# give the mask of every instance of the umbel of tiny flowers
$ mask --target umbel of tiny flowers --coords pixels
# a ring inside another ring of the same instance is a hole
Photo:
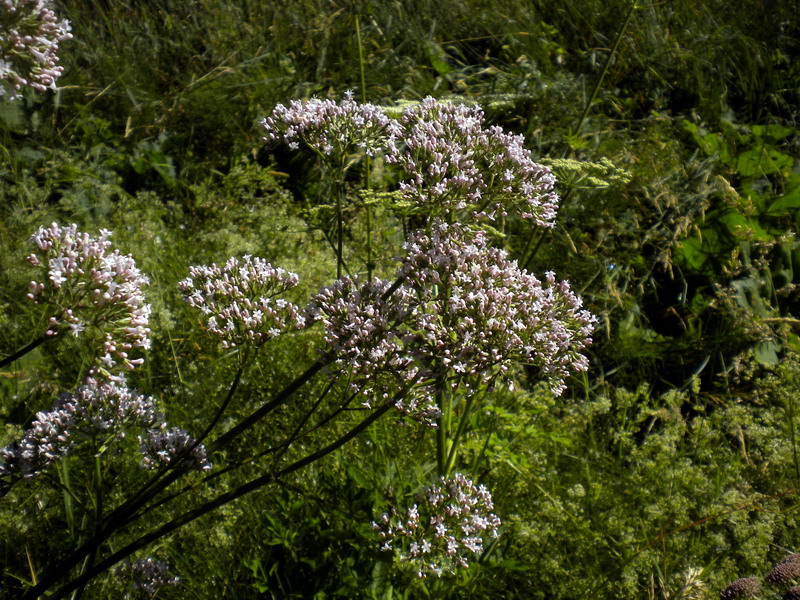
[[[147,557],[132,561],[128,561],[118,566],[115,572],[117,576],[129,582],[129,588],[126,594],[126,598],[148,600],[154,598],[159,589],[166,586],[174,586],[178,584],[179,577],[169,575],[169,566],[164,562]]]
[[[393,286],[391,282],[377,278],[366,281],[345,276],[324,288],[310,300],[305,313],[308,327],[320,321],[323,327],[325,346],[321,353],[324,358],[328,354],[334,358],[328,364],[328,370],[337,375],[349,370],[351,389],[363,396],[363,406],[371,407],[374,396],[385,402],[389,402],[403,414],[429,425],[433,424],[440,413],[428,394],[419,393],[416,385],[420,372],[411,354],[407,351],[404,341],[412,314],[410,291],[405,285]],[[402,389],[407,390],[399,399],[395,393]]]
[[[587,369],[587,360],[580,352],[589,344],[595,317],[581,307],[581,301],[564,282],[557,282],[550,272],[543,283],[511,261],[503,250],[491,246],[484,232],[436,221],[429,232],[417,231],[405,245],[406,254],[397,274],[402,283],[387,296],[388,281],[358,282],[345,276],[313,297],[306,311],[308,325],[321,320],[326,344],[324,352],[332,354],[338,370],[351,369],[353,389],[388,400],[398,388],[414,384],[401,399],[392,401],[399,411],[432,426],[441,412],[432,399],[439,392],[464,386],[469,393],[492,383],[498,375],[505,373],[513,362],[525,362],[538,366],[549,379],[554,393],[559,394],[564,390],[564,379],[571,371]]]
[[[353,153],[362,152],[370,157],[383,150],[387,135],[397,135],[397,123],[386,116],[380,107],[370,104],[360,104],[353,101],[353,92],[349,90],[339,102],[314,98],[303,101],[297,100],[291,101],[288,107],[281,104],[277,105],[270,116],[259,122],[265,132],[264,141],[269,142],[284,141],[294,150],[304,145],[315,151],[332,167],[337,168]]]
[[[468,559],[481,556],[485,537],[497,538],[500,519],[491,512],[493,508],[491,494],[483,485],[477,486],[467,477],[456,472],[451,478],[441,477],[438,484],[430,486],[417,495],[415,504],[401,512],[395,509],[382,515],[372,526],[381,539],[381,550],[394,552],[400,562],[411,564],[420,578],[432,574],[454,573],[458,567],[468,567]]]
[[[151,429],[143,436],[138,437],[142,457],[142,467],[153,470],[164,466],[185,468],[189,470],[207,471],[213,468],[207,457],[205,446],[196,442],[189,433],[179,428],[175,427],[168,430],[158,429]]]
[[[439,102],[429,97],[405,110],[399,120],[399,128],[393,128],[387,140],[387,163],[398,164],[409,176],[399,184],[405,198],[426,214],[434,216],[467,210],[476,216],[494,219],[512,213],[546,227],[553,226],[559,199],[554,190],[555,178],[549,168],[535,163],[521,136],[508,135],[499,127],[486,127],[483,110],[479,107]]]
[[[30,87],[39,91],[56,88],[56,81],[62,74],[63,68],[57,65],[59,43],[71,39],[69,22],[65,20],[58,21],[48,0],[1,0],[0,5],[0,96],[5,95],[14,98],[23,87]]]
[[[73,393],[66,393],[57,399],[51,410],[39,412],[22,439],[0,450],[0,480],[5,489],[20,478],[33,479],[59,459],[71,452],[77,444],[88,439],[99,438],[102,446],[107,446],[111,440],[124,438],[126,429],[163,427],[163,416],[156,410],[154,399],[130,390],[114,382],[104,382],[97,384],[82,385]]]
[[[102,230],[97,238],[79,230],[75,224],[63,227],[54,223],[49,227],[40,229],[29,239],[37,248],[28,258],[28,262],[42,271],[41,280],[30,282],[28,298],[35,303],[45,306],[49,317],[46,336],[54,336],[66,332],[85,341],[90,348],[96,349],[98,359],[89,376],[108,378],[119,365],[128,370],[142,364],[143,358],[131,359],[127,353],[134,348],[150,348],[149,327],[150,305],[146,303],[142,288],[148,283],[148,279],[141,273],[132,257],[115,250],[111,252],[110,231]]]
[[[564,379],[572,370],[585,371],[589,361],[579,352],[592,342],[590,336],[596,317],[581,308],[581,299],[571,291],[568,282],[557,282],[553,273],[547,273],[544,283],[509,259],[506,252],[490,245],[484,232],[438,221],[431,224],[430,233],[420,230],[405,243],[406,256],[398,272],[411,292],[413,313],[411,330],[405,339],[406,347],[430,379],[437,381],[449,380],[451,388],[463,382],[470,388],[488,384],[498,375],[506,372],[512,362],[524,362],[538,366],[549,379],[554,393],[559,394],[564,390]]]
[[[215,265],[190,267],[190,277],[180,282],[178,286],[188,304],[200,310],[206,318],[206,327],[209,332],[220,337],[224,349],[245,345],[258,346],[271,339],[286,332],[304,328],[305,320],[297,306],[277,296],[296,286],[298,282],[298,276],[283,269],[274,267],[259,257],[244,256],[241,260],[232,256],[222,267]]]

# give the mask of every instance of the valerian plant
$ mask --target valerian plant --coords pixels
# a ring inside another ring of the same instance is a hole
[[[70,24],[67,20],[58,21],[50,3],[46,0],[3,0],[0,4],[0,96],[17,97],[23,88],[29,87],[38,91],[56,88],[56,81],[64,71],[58,64],[58,55],[59,43],[71,39]]]
[[[487,552],[487,539],[499,536],[500,518],[494,514],[490,490],[463,471],[458,451],[489,401],[488,392],[507,378],[514,364],[529,364],[560,394],[570,373],[587,369],[586,349],[595,320],[566,282],[547,272],[541,279],[521,268],[496,242],[494,226],[503,219],[528,219],[543,227],[552,227],[557,205],[553,173],[534,162],[522,139],[485,125],[480,108],[446,104],[428,98],[392,119],[378,106],[355,103],[349,95],[341,102],[313,100],[278,107],[262,124],[266,141],[308,148],[323,162],[334,188],[336,278],[301,306],[294,296],[299,277],[256,256],[231,257],[219,264],[192,266],[178,287],[188,305],[197,311],[197,322],[236,363],[235,373],[212,418],[194,433],[168,426],[154,399],[127,388],[126,373],[142,366],[150,341],[149,305],[144,301],[148,281],[130,256],[111,250],[110,231],[96,236],[56,224],[33,233],[30,263],[39,273],[30,284],[29,299],[41,306],[43,328],[29,345],[0,362],[5,367],[41,345],[78,337],[88,349],[78,389],[57,399],[51,410],[38,413],[21,440],[2,450],[0,472],[7,494],[20,480],[35,478],[84,446],[86,459],[97,463],[86,511],[87,533],[74,548],[39,570],[21,598],[79,596],[93,578],[125,561],[118,573],[136,573],[134,589],[152,597],[159,585],[175,583],[164,564],[152,558],[131,558],[157,541],[198,518],[268,484],[275,484],[342,447],[387,413],[435,430],[435,471],[412,505],[392,509],[375,520],[376,544],[420,577],[453,573]],[[398,254],[394,273],[383,279],[368,272],[345,275],[345,208],[357,196],[344,175],[366,157],[384,161],[415,224]],[[230,410],[243,378],[260,353],[298,332],[320,341],[315,362],[248,415],[238,418]],[[313,407],[268,447],[248,447],[249,459],[225,451],[278,409],[298,396],[318,376],[325,384]],[[102,462],[112,447],[120,454],[135,448],[118,444],[128,431],[136,431],[143,474],[134,488],[110,505],[104,494]],[[219,488],[209,483],[229,472],[245,473],[248,464],[258,464],[260,473],[237,487]],[[181,513],[176,500],[190,491],[200,492],[202,501]],[[141,531],[144,514],[158,514],[162,524]],[[336,385],[345,391],[336,402],[325,398]],[[354,424],[351,410],[367,415]],[[40,478],[41,485],[56,485],[54,478]]]

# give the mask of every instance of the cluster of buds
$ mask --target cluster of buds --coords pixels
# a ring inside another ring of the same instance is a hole
[[[457,567],[467,567],[469,556],[480,556],[483,550],[483,540],[484,536],[497,537],[500,519],[491,512],[493,508],[491,494],[483,485],[477,486],[464,475],[457,473],[450,478],[442,477],[438,485],[432,485],[417,495],[415,504],[401,513],[395,509],[382,515],[372,526],[382,540],[381,550],[394,551],[400,561],[411,564],[416,569],[418,577],[425,577],[430,574],[454,573]]]
[[[721,592],[720,596],[721,600],[734,600],[757,597],[761,590],[761,586],[759,580],[755,577],[747,577],[738,579],[730,584]]]
[[[206,471],[210,470],[212,466],[208,459],[204,445],[199,443],[182,429],[175,427],[168,430],[158,429],[151,429],[143,436],[139,436],[138,440],[143,457],[141,463],[144,468],[153,470],[163,466],[184,468],[189,470]]]
[[[259,257],[245,256],[241,259],[232,257],[221,267],[215,265],[190,267],[190,277],[177,284],[186,302],[199,310],[207,317],[206,329],[221,338],[223,347],[228,348],[245,345],[259,345],[285,332],[304,328],[305,321],[297,306],[277,296],[296,286],[298,282],[297,275],[280,268],[275,268]]]
[[[22,439],[0,450],[0,478],[6,486],[18,478],[33,479],[60,458],[70,453],[78,442],[94,437],[111,438],[123,438],[126,429],[136,427],[160,427],[163,423],[163,417],[156,409],[153,398],[142,395],[111,382],[105,382],[98,385],[83,385],[76,392],[62,395],[50,410],[39,412]]]
[[[48,0],[1,0],[0,5],[0,96],[7,95],[15,98],[23,87],[30,87],[39,91],[56,88],[55,84],[64,69],[57,65],[59,42],[71,39],[69,22],[65,20],[58,22]]]
[[[92,373],[108,379],[118,365],[130,369],[143,363],[143,359],[131,359],[127,353],[133,348],[150,348],[149,329],[150,305],[146,303],[142,289],[148,282],[130,255],[123,255],[117,250],[110,252],[110,231],[102,230],[97,238],[79,230],[75,224],[63,228],[54,223],[49,227],[39,229],[30,239],[37,249],[28,258],[29,263],[47,272],[42,281],[30,281],[28,298],[36,303],[44,305],[51,311],[46,335],[53,336],[65,331],[76,337],[84,339],[90,347],[98,349],[98,363]]]
[[[122,563],[116,570],[116,576],[130,580],[130,589],[125,598],[133,598],[149,600],[154,598],[159,589],[166,586],[176,586],[179,580],[178,576],[169,575],[169,567],[165,562],[156,560],[150,557]]]
[[[270,116],[260,122],[266,133],[264,140],[268,142],[283,141],[296,150],[302,143],[322,155],[326,160],[343,161],[353,152],[362,152],[368,156],[383,151],[386,137],[396,133],[397,125],[377,106],[370,104],[361,104],[354,102],[352,92],[347,92],[341,101],[313,99],[306,101],[292,101],[288,107],[279,104]]]
[[[494,219],[513,211],[523,218],[530,219],[543,226],[552,227],[559,199],[554,190],[555,178],[548,168],[534,162],[521,137],[507,134],[499,127],[485,127],[484,113],[480,107],[443,103],[429,97],[406,109],[400,119],[400,132],[388,140],[387,162],[400,165],[410,177],[399,184],[406,199],[423,208],[426,214],[436,215],[454,210],[471,209],[475,215]]]

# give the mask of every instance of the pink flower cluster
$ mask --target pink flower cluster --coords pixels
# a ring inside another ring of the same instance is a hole
[[[311,299],[306,311],[308,325],[322,321],[326,351],[334,357],[330,369],[351,370],[351,387],[365,396],[364,406],[371,406],[371,397],[376,394],[383,400],[394,402],[394,406],[404,414],[431,425],[439,415],[438,409],[432,402],[430,394],[420,394],[415,385],[420,372],[405,346],[406,329],[412,312],[408,289],[403,286],[390,292],[391,283],[377,278],[367,282],[343,277],[321,291]],[[393,393],[405,388],[406,392],[400,400],[391,400]]]
[[[141,452],[143,456],[141,465],[147,469],[156,469],[162,466],[183,467],[191,470],[206,471],[210,470],[212,466],[207,457],[205,446],[196,442],[189,433],[180,428],[174,427],[168,430],[160,429],[151,429],[147,431],[146,435],[138,437]]]
[[[293,149],[299,148],[300,144],[304,144],[326,157],[342,161],[352,152],[361,151],[370,156],[383,150],[385,138],[388,132],[396,129],[396,123],[384,114],[380,107],[370,104],[360,104],[353,101],[351,92],[347,92],[344,99],[337,103],[331,100],[321,100],[314,98],[307,101],[292,101],[288,107],[280,104],[275,108],[271,116],[262,120],[261,125],[266,131],[265,142],[283,140]]]
[[[493,383],[514,362],[526,362],[540,367],[557,395],[564,390],[564,378],[573,370],[586,370],[588,361],[579,352],[588,345],[595,318],[581,307],[581,301],[564,282],[557,282],[550,272],[543,283],[509,259],[503,250],[489,245],[486,233],[436,221],[429,232],[419,231],[405,244],[406,256],[397,273],[403,282],[389,295],[390,283],[377,279],[370,283],[353,281],[345,276],[313,297],[306,311],[308,324],[322,321],[327,353],[340,370],[350,369],[352,386],[367,396],[376,394],[387,402],[397,391],[410,387],[401,398],[392,401],[400,412],[432,426],[440,413],[433,400],[437,392],[462,386],[470,392]]]
[[[70,453],[76,444],[85,439],[97,436],[122,438],[125,434],[125,429],[135,427],[161,427],[164,418],[156,409],[153,398],[145,396],[110,382],[105,382],[98,385],[83,385],[76,392],[62,395],[50,410],[39,412],[22,439],[0,450],[0,478],[6,486],[20,477],[28,479],[34,478],[60,458]]]
[[[587,359],[579,353],[590,343],[595,317],[581,308],[581,300],[571,291],[567,282],[556,282],[553,273],[547,273],[545,284],[510,260],[504,250],[491,246],[484,231],[472,231],[462,226],[437,222],[432,225],[430,234],[418,231],[404,246],[407,254],[399,271],[414,298],[414,336],[407,338],[407,346],[435,380],[449,379],[453,388],[462,382],[469,388],[490,383],[497,375],[506,371],[512,362],[520,361],[537,365],[550,379],[554,393],[559,394],[564,390],[563,380],[571,370],[587,370]]]
[[[379,106],[355,103],[349,93],[340,103],[327,100],[292,101],[289,107],[278,105],[270,116],[261,122],[266,131],[265,141],[284,140],[294,149],[304,143],[328,160],[345,161],[349,153],[360,150],[371,156],[377,153],[386,154],[386,162],[400,167],[406,177],[399,184],[404,197],[419,212],[437,217],[460,210],[490,220],[513,213],[547,227],[553,226],[559,198],[554,191],[555,177],[548,168],[534,162],[521,137],[507,134],[499,127],[486,127],[484,113],[479,107],[438,102],[430,97],[406,109],[398,121],[388,118]]]
[[[389,136],[387,162],[400,165],[411,177],[399,184],[405,197],[416,205],[423,207],[426,214],[438,215],[455,210],[471,209],[478,216],[494,219],[512,211],[543,226],[552,227],[556,214],[558,197],[554,190],[555,178],[548,168],[535,163],[521,136],[508,135],[499,127],[485,127],[484,113],[480,107],[443,103],[429,97],[418,104],[406,109],[400,119],[400,131]]]
[[[31,87],[37,90],[56,89],[55,83],[62,73],[64,68],[57,66],[59,42],[71,39],[69,21],[57,21],[49,0],[0,0],[0,96],[7,94],[13,98],[24,87]]]
[[[177,287],[183,292],[185,301],[202,312],[207,317],[206,326],[208,331],[220,337],[225,348],[251,344],[259,345],[285,332],[304,328],[305,321],[297,306],[277,296],[296,286],[298,282],[297,275],[280,268],[275,268],[259,257],[244,256],[241,260],[232,256],[222,267],[215,265],[190,267],[190,277],[180,282]]]
[[[477,486],[466,476],[456,473],[450,478],[442,477],[439,484],[428,487],[416,497],[417,503],[401,513],[395,509],[382,515],[372,526],[382,540],[382,551],[395,551],[399,560],[413,565],[419,578],[431,574],[454,573],[457,567],[467,567],[469,555],[479,556],[483,550],[484,536],[497,537],[501,519],[489,511],[493,509],[491,494],[483,485]]]
[[[79,230],[75,224],[63,228],[54,223],[49,228],[40,228],[30,239],[37,249],[28,258],[29,263],[46,271],[46,276],[40,281],[31,281],[28,298],[52,310],[46,334],[52,336],[66,330],[76,337],[85,338],[91,347],[98,348],[98,364],[91,373],[108,379],[117,365],[130,369],[143,363],[143,359],[130,359],[127,352],[135,348],[149,349],[149,319],[151,308],[145,301],[142,289],[148,282],[130,255],[123,255],[117,250],[110,252],[110,231],[102,230],[97,238]]]

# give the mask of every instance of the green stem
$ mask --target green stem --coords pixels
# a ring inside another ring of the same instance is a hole
[[[337,260],[337,279],[342,278],[343,262],[343,206],[344,184],[343,180],[338,181],[335,187],[337,228],[336,252]]]
[[[49,338],[43,335],[31,342],[13,354],[5,358],[0,360],[0,369],[12,363],[35,349]]]
[[[441,477],[445,475],[448,450],[447,448],[448,436],[448,408],[445,404],[445,393],[441,387],[437,394],[437,405],[441,414],[437,430],[437,465],[438,473]]]
[[[130,516],[150,498],[164,489],[183,474],[182,469],[175,469],[167,477],[163,477],[169,470],[168,465],[159,469],[144,485],[125,502],[109,514],[104,520],[104,526],[109,527],[118,527],[125,523],[130,521]],[[246,362],[242,361],[227,394],[215,416],[201,435],[186,452],[186,456],[208,436],[220,419],[225,409],[229,404],[234,395],[240,381]]]
[[[153,531],[140,537],[106,558],[84,574],[64,585],[49,599],[58,600],[142,548],[206,514],[253,491],[257,490],[328,455],[353,439],[393,407],[388,404],[377,409],[354,428],[334,442],[275,473],[268,473],[214,499],[176,518]],[[43,581],[27,590],[19,600],[34,600],[53,585],[52,578],[48,578],[47,584]]]
[[[470,396],[466,401],[464,411],[459,420],[458,427],[455,434],[450,442],[450,447],[445,467],[444,475],[448,477],[454,465],[457,453],[457,447],[464,433],[465,433],[474,403],[474,396]]]
[[[575,136],[578,136],[583,125],[586,120],[603,82],[609,70],[613,58],[616,53],[622,38],[632,18],[634,12],[638,7],[637,2],[633,1],[629,9],[625,19],[617,35],[611,50],[605,62],[604,67],[599,78],[594,87],[591,95],[585,106],[580,119],[575,130]]]
[[[360,29],[360,19],[358,14],[355,15],[355,25],[358,45],[359,61],[361,84],[361,89],[362,103],[366,104],[366,92],[365,75],[363,51],[363,47]]]
[[[96,481],[95,490],[95,522],[91,540],[92,547],[83,567],[84,573],[94,565],[100,541],[102,514],[102,469],[99,454],[95,453],[95,477]],[[73,600],[79,600],[83,595],[88,580],[85,580],[77,589],[73,596]]]
[[[363,50],[363,46],[360,29],[360,17],[356,13],[355,20],[355,24],[358,46],[360,75],[361,83],[361,96],[363,105],[367,103],[364,61]],[[371,281],[373,268],[372,253],[372,220],[371,207],[368,203],[366,207],[367,249],[367,259],[366,261],[368,281]],[[367,190],[371,190],[371,162],[369,157],[366,157],[365,166],[365,181]]]

